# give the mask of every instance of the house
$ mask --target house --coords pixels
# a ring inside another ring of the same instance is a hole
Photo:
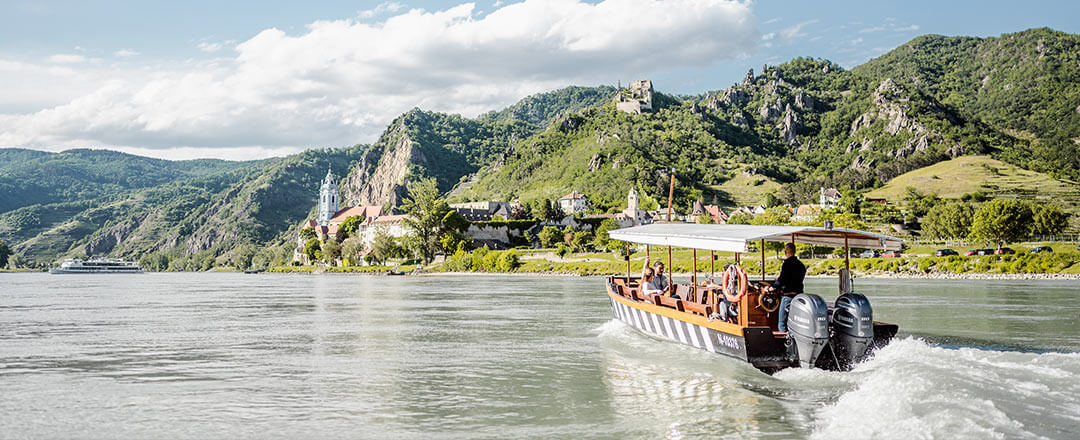
[[[820,205],[810,204],[804,204],[797,207],[794,214],[790,220],[801,222],[806,221],[811,221],[817,219],[822,213],[822,208]]]
[[[588,202],[587,197],[573,190],[572,192],[564,196],[558,200],[559,205],[564,214],[571,215],[585,211],[588,207]]]
[[[486,201],[481,201],[477,202],[470,202],[450,204],[450,207],[467,220],[472,221],[490,221],[497,215],[505,219],[510,219],[513,212],[512,206],[509,202]]]
[[[842,195],[837,189],[820,187],[819,205],[825,209],[836,209],[839,205]]]
[[[706,215],[708,215],[713,223],[718,224],[724,224],[727,222],[728,216],[719,206],[715,205],[705,205],[703,207]]]

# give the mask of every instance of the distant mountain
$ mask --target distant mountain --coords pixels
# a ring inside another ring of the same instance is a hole
[[[571,86],[559,90],[531,95],[502,110],[489,112],[477,117],[481,121],[498,121],[515,120],[541,126],[546,126],[560,114],[570,112],[576,112],[587,108],[599,106],[611,100],[616,91],[616,87],[606,86],[591,87]]]
[[[648,202],[665,199],[671,171],[677,179],[675,209],[686,210],[696,200],[725,204],[760,203],[770,191],[791,204],[815,199],[819,187],[876,188],[900,175],[961,156],[981,155],[1044,174],[1040,184],[1061,193],[1080,188],[1080,61],[1080,37],[1046,29],[1035,29],[994,38],[923,36],[850,71],[826,60],[803,58],[749,73],[738,85],[692,97],[677,97],[654,91],[651,111],[633,115],[616,109],[614,98],[624,100],[629,90],[610,87],[572,87],[530,96],[511,106],[473,119],[414,109],[395,119],[374,144],[307,152],[283,158],[240,162],[212,160],[166,161],[101,150],[78,150],[50,153],[21,149],[0,149],[0,237],[27,259],[48,262],[67,255],[109,255],[147,258],[175,269],[204,269],[217,265],[285,263],[291,253],[297,225],[314,212],[319,182],[329,166],[340,179],[345,204],[399,205],[411,180],[432,177],[457,200],[534,200],[557,197],[576,189],[604,211],[621,209],[629,186],[636,186]],[[1027,188],[1009,187],[1013,194],[1030,194]],[[993,196],[997,188],[978,186]]]
[[[601,207],[617,208],[628,186],[637,185],[656,198],[666,198],[665,176],[672,167],[680,183],[676,192],[678,206],[687,207],[694,199],[734,201],[731,183],[735,176],[750,176],[749,183],[780,182],[779,197],[794,204],[813,200],[820,186],[863,188],[877,186],[903,173],[962,155],[989,154],[1002,160],[1059,178],[1080,179],[1080,107],[1076,107],[1080,94],[1079,37],[1043,28],[992,38],[922,36],[849,72],[826,60],[802,58],[747,74],[742,82],[653,113],[626,115],[609,106],[585,110],[557,122],[539,135],[518,141],[508,158],[481,171],[475,184],[459,195],[463,199],[556,197],[572,189],[590,194]]]

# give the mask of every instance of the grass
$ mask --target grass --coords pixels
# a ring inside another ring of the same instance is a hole
[[[870,198],[884,198],[893,203],[903,202],[907,187],[913,187],[926,194],[935,194],[943,198],[957,199],[966,194],[981,191],[991,195],[1016,194],[1020,195],[1035,194],[1046,196],[1073,204],[1080,203],[1080,183],[1055,179],[1045,174],[1027,170],[999,161],[988,156],[963,156],[908,172],[894,178],[885,185],[866,194]],[[1059,196],[1065,196],[1066,200],[1062,200]]]
[[[780,189],[781,184],[765,176],[761,175],[747,176],[741,170],[736,173],[734,177],[720,185],[713,186],[712,189],[726,193],[735,202],[736,206],[742,206],[764,204],[766,195],[771,192],[775,192]]]

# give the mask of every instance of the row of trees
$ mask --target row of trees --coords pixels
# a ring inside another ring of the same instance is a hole
[[[995,199],[984,203],[977,208],[964,201],[957,201],[938,204],[929,209],[922,222],[924,235],[941,239],[960,239],[985,240],[1001,244],[1020,241],[1032,236],[1059,235],[1068,225],[1068,215],[1057,206],[1012,199]]]

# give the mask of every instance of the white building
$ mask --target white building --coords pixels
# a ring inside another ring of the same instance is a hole
[[[559,205],[564,214],[571,215],[585,211],[588,207],[588,199],[582,194],[572,191],[572,192],[564,196],[558,200]]]
[[[339,196],[338,187],[328,166],[328,172],[322,183],[320,189],[319,206],[317,218],[317,224],[320,226],[328,226],[333,215],[338,212],[339,200]]]
[[[825,209],[834,209],[838,207],[842,196],[838,190],[834,188],[827,188],[821,187],[820,189],[819,204]]]

